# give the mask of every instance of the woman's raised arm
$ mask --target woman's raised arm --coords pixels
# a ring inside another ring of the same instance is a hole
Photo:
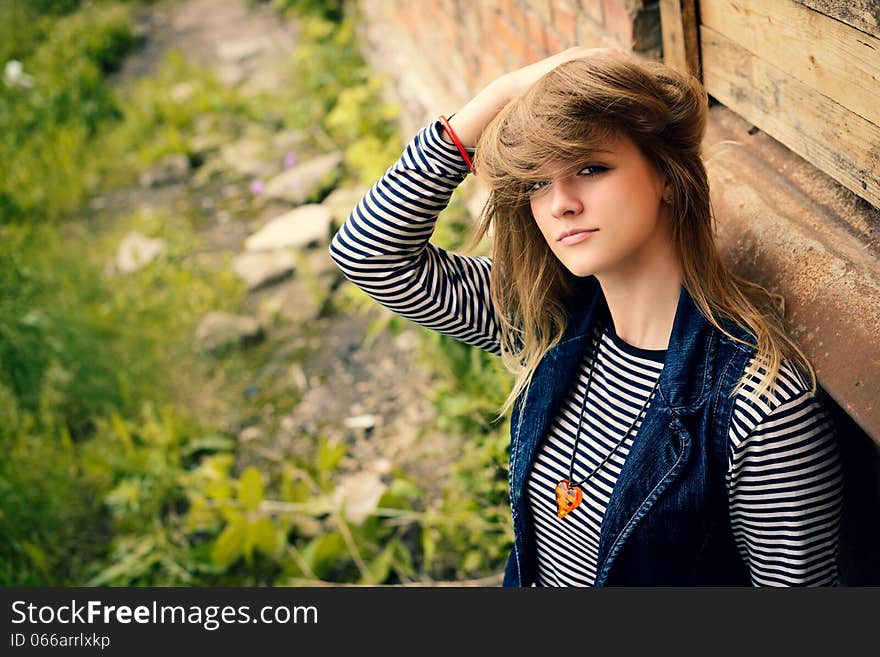
[[[401,157],[367,193],[359,202],[331,242],[330,254],[345,276],[377,301],[398,314],[423,326],[500,355],[500,334],[491,300],[489,287],[491,259],[487,257],[470,257],[453,253],[429,243],[438,215],[447,205],[454,190],[468,175],[468,167],[438,121],[433,121],[422,129],[407,145]],[[592,51],[584,48],[571,48],[558,54],[499,77],[484,88],[450,119],[450,124],[471,155],[484,128],[504,105],[557,65],[574,58],[586,56]]]
[[[501,76],[488,85],[456,113],[450,121],[450,125],[464,146],[471,148],[475,147],[485,127],[509,101],[525,91],[541,77],[562,63],[575,59],[587,57],[596,52],[615,52],[625,55],[623,51],[613,49],[597,48],[571,47],[561,52]],[[453,141],[444,133],[444,139],[452,145]]]

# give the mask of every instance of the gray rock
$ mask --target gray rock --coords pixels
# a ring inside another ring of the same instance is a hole
[[[245,242],[246,251],[272,250],[287,247],[303,247],[315,242],[323,241],[328,239],[331,223],[331,218],[327,209],[319,204],[309,204],[295,209],[271,220],[262,228],[248,238]]]
[[[264,432],[259,426],[250,426],[243,429],[238,436],[240,442],[244,443],[244,442],[260,440],[264,437]]]
[[[344,515],[351,522],[357,525],[362,524],[378,507],[379,502],[387,487],[375,472],[361,472],[343,478],[337,486],[333,494],[333,503]]]
[[[260,341],[264,338],[264,329],[257,320],[251,317],[234,315],[219,311],[212,311],[202,318],[196,330],[196,340],[200,348],[205,351],[214,352],[227,348],[240,345],[245,345]]]
[[[249,37],[223,41],[216,48],[216,54],[218,58],[222,60],[240,62],[245,60],[258,54],[264,50],[272,47],[272,41],[265,37]]]
[[[116,271],[123,273],[131,273],[140,269],[153,260],[165,250],[165,244],[163,240],[149,238],[137,232],[130,232],[123,237],[117,250],[116,263]]]
[[[293,204],[302,204],[313,193],[318,191],[332,173],[343,162],[343,155],[339,153],[330,153],[309,160],[291,168],[274,177],[267,182],[264,192],[265,198],[285,200]]]
[[[249,232],[247,226],[243,222],[235,221],[230,221],[228,217],[226,221],[220,221],[218,216],[218,222],[208,228],[202,230],[201,236],[207,246],[212,249],[226,250],[235,252],[240,249]]]
[[[265,323],[269,324],[280,319],[295,325],[302,325],[314,319],[320,311],[320,299],[316,298],[315,292],[304,281],[296,279],[289,279],[265,290],[265,294],[260,302],[258,311],[260,319]]]
[[[261,177],[267,176],[275,170],[269,150],[264,142],[254,139],[246,139],[226,145],[220,149],[220,158],[224,166],[246,176]]]
[[[233,262],[233,267],[236,274],[245,281],[249,290],[255,290],[283,280],[293,274],[295,267],[293,257],[289,250],[276,250],[244,253],[236,257]]]
[[[306,132],[302,130],[285,130],[274,135],[272,139],[272,144],[275,150],[283,153],[288,152],[298,152],[308,140],[308,136]]]
[[[305,267],[312,276],[318,281],[331,281],[342,275],[338,266],[332,259],[327,249],[314,249],[301,254]]]
[[[224,145],[226,141],[225,137],[219,133],[207,133],[205,134],[197,135],[191,140],[189,145],[191,152],[204,157],[208,155],[212,155],[221,149]]]
[[[344,426],[353,429],[371,429],[375,427],[377,423],[381,422],[381,417],[371,414],[363,414],[361,415],[354,416],[347,418],[344,422]]]
[[[144,188],[149,188],[172,184],[184,181],[190,172],[190,165],[188,157],[184,154],[178,153],[165,156],[155,163],[156,164],[148,170],[142,173],[140,177],[140,185]]]
[[[219,65],[216,72],[219,79],[224,85],[234,87],[240,85],[246,78],[247,74],[243,67],[237,64],[231,63],[228,63]]]
[[[367,190],[359,187],[343,187],[336,189],[327,196],[322,203],[328,210],[332,219],[340,223],[345,221]]]

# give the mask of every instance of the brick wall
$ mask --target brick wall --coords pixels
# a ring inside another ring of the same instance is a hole
[[[362,19],[359,23],[366,57],[375,68],[392,74],[404,115],[401,120],[403,134],[411,135],[424,123],[439,112],[452,113],[489,82],[498,76],[574,45],[623,48],[657,60],[662,55],[658,0],[419,0],[360,0]]]

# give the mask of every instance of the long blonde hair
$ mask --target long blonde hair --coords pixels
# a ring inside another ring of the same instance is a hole
[[[755,349],[755,359],[731,393],[735,394],[751,381],[756,399],[774,388],[784,358],[808,376],[814,394],[817,386],[813,365],[784,329],[784,298],[735,274],[723,263],[715,243],[715,218],[711,206],[708,178],[701,154],[709,101],[700,81],[662,64],[614,54],[598,54],[564,63],[541,78],[529,90],[506,105],[484,130],[476,147],[474,164],[479,177],[489,186],[489,196],[468,249],[474,247],[494,224],[490,286],[492,299],[500,325],[503,364],[517,379],[500,412],[502,416],[529,384],[542,357],[561,340],[567,325],[565,300],[578,280],[554,256],[537,226],[530,209],[528,190],[533,183],[580,170],[599,140],[614,133],[627,135],[670,184],[674,247],[682,266],[683,284],[706,319],[731,339]],[[746,330],[756,341],[747,342],[724,328],[727,321]],[[558,162],[569,163],[561,171]]]

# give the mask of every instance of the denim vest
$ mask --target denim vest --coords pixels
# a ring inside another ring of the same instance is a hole
[[[683,285],[657,393],[647,410],[611,496],[601,528],[595,586],[750,586],[748,570],[737,550],[729,520],[726,480],[728,435],[734,401],[729,395],[755,351],[730,339],[707,321]],[[525,487],[539,444],[575,379],[595,323],[611,318],[596,277],[590,276],[580,280],[567,305],[569,322],[561,342],[548,352],[535,371],[530,389],[516,399],[511,416],[510,495],[515,540],[504,575],[503,586],[529,586],[537,580],[536,542]],[[735,336],[754,341],[753,337],[736,326],[724,324]]]

